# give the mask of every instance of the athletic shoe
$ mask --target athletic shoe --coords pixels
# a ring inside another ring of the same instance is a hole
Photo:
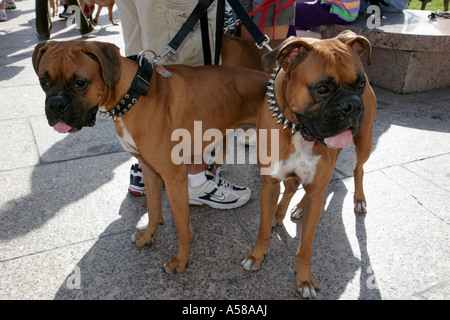
[[[251,194],[251,190],[246,187],[235,186],[219,175],[222,170],[220,167],[214,170],[214,165],[210,165],[205,172],[206,182],[198,187],[188,186],[189,204],[198,206],[205,204],[215,209],[233,209],[244,205],[249,201]]]
[[[88,38],[97,33],[101,30],[101,26],[97,25],[93,27],[93,30],[88,33],[82,35],[83,38]]]
[[[4,0],[6,1],[5,4],[5,9],[9,10],[13,10],[17,8],[16,4],[15,4],[14,0]]]
[[[139,163],[137,163],[131,166],[130,175],[130,184],[128,190],[131,193],[138,196],[142,196],[145,195],[145,188],[142,171]]]
[[[63,19],[67,19],[71,17],[73,15],[70,13],[65,11],[65,12],[59,14],[59,18]]]

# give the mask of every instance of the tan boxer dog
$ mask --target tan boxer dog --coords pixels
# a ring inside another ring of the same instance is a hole
[[[115,0],[80,0],[80,5],[83,10],[85,5],[89,6],[90,13],[89,17],[91,24],[95,25],[99,22],[98,21],[101,11],[103,7],[107,7],[108,9],[108,13],[110,22],[114,25],[118,25],[118,23],[114,20],[113,15],[113,8],[115,4]],[[98,8],[96,14],[94,19],[94,14],[95,4],[97,4]]]
[[[188,262],[191,242],[194,236],[190,222],[186,164],[175,165],[170,154],[179,141],[171,141],[172,133],[178,129],[186,129],[194,137],[194,121],[202,121],[202,129],[215,128],[224,132],[242,123],[257,123],[259,110],[264,104],[266,86],[270,77],[267,73],[237,67],[207,66],[197,68],[181,65],[165,66],[166,70],[154,70],[145,59],[137,61],[120,56],[119,49],[113,44],[90,41],[51,42],[37,44],[32,57],[33,64],[41,85],[46,94],[45,110],[49,125],[59,132],[75,132],[86,126],[94,126],[97,110],[113,119],[118,136],[123,148],[140,161],[145,183],[149,222],[146,231],[135,233],[135,243],[139,248],[154,241],[159,224],[163,224],[161,197],[164,183],[171,205],[178,238],[178,253],[165,264],[165,271],[170,274],[184,271]],[[210,140],[202,145],[211,145]]]
[[[332,176],[337,158],[341,150],[354,142],[357,158],[354,173],[355,190],[354,197],[355,212],[366,213],[366,201],[363,190],[363,165],[368,159],[371,151],[372,137],[372,129],[376,112],[376,98],[365,74],[359,57],[365,54],[370,65],[371,46],[367,39],[350,32],[344,32],[334,39],[324,40],[291,37],[273,51],[264,56],[265,64],[271,67],[275,61],[280,65],[270,82],[266,107],[262,110],[258,125],[258,129],[280,129],[279,140],[279,162],[266,166],[259,163],[261,173],[264,168],[261,196],[261,216],[259,233],[255,247],[243,260],[242,264],[245,270],[259,270],[268,248],[268,243],[271,237],[271,228],[274,217],[278,225],[282,224],[289,203],[301,182],[306,193],[292,214],[293,219],[302,216],[302,227],[300,247],[297,252],[296,275],[296,285],[299,292],[306,298],[315,297],[317,285],[310,271],[311,254],[315,230],[322,211],[325,190]],[[285,189],[281,202],[277,204],[280,192],[280,181],[284,181]],[[271,141],[268,140],[266,150],[272,150]],[[264,147],[259,141],[258,148]]]
[[[222,42],[221,54],[222,60],[222,65],[235,66],[239,66],[256,70],[264,71],[264,68],[262,64],[262,56],[267,53],[268,49],[264,47],[260,49],[255,45],[255,41],[252,39],[228,35],[224,34]],[[275,39],[269,41],[269,45],[272,49],[278,46],[286,39]],[[267,71],[273,72],[271,69]],[[273,65],[275,67],[275,60]]]

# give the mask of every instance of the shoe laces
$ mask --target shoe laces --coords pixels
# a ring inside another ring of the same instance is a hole
[[[220,171],[226,171],[220,167],[217,167],[215,171],[214,180],[217,185],[222,187],[225,189],[235,190],[234,189],[234,185],[228,181],[224,178],[219,175]]]

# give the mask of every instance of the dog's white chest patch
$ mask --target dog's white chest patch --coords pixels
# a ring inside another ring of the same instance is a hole
[[[295,148],[295,152],[290,155],[288,159],[279,162],[274,164],[271,176],[281,181],[286,179],[287,176],[293,173],[300,178],[302,184],[306,185],[312,182],[316,171],[316,166],[321,156],[314,156],[312,153],[312,148],[315,142],[309,142],[303,139],[303,137],[297,132],[292,138],[291,142]]]
[[[140,154],[137,147],[135,142],[132,137],[130,133],[125,126],[124,121],[120,118],[117,119],[117,120],[122,129],[121,135],[118,135],[119,140],[122,146],[127,152],[136,154]]]

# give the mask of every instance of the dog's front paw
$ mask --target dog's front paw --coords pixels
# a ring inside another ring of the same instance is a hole
[[[315,288],[313,286],[305,285],[301,285],[301,286],[297,288],[303,299],[314,299],[318,296],[317,295]]]
[[[248,255],[242,260],[241,265],[245,271],[256,271],[260,270],[261,264],[264,258],[260,259],[258,259],[251,255]]]
[[[166,263],[164,265],[163,269],[166,273],[171,274],[181,273],[185,271],[188,265],[188,261],[182,261],[176,257],[174,257],[171,259]]]
[[[357,201],[359,202],[355,202],[354,208],[354,212],[358,214],[366,214],[367,212],[367,207],[365,202],[363,201]]]
[[[142,247],[148,244],[148,245],[152,245],[155,237],[155,235],[153,234],[148,235],[150,236],[146,236],[145,232],[136,232],[135,234],[131,236],[131,241],[138,247]]]
[[[316,282],[312,276],[309,270],[299,269],[301,270],[296,269],[296,287],[298,291],[304,299],[313,299],[317,297],[317,294],[316,289],[318,292],[318,287]]]

